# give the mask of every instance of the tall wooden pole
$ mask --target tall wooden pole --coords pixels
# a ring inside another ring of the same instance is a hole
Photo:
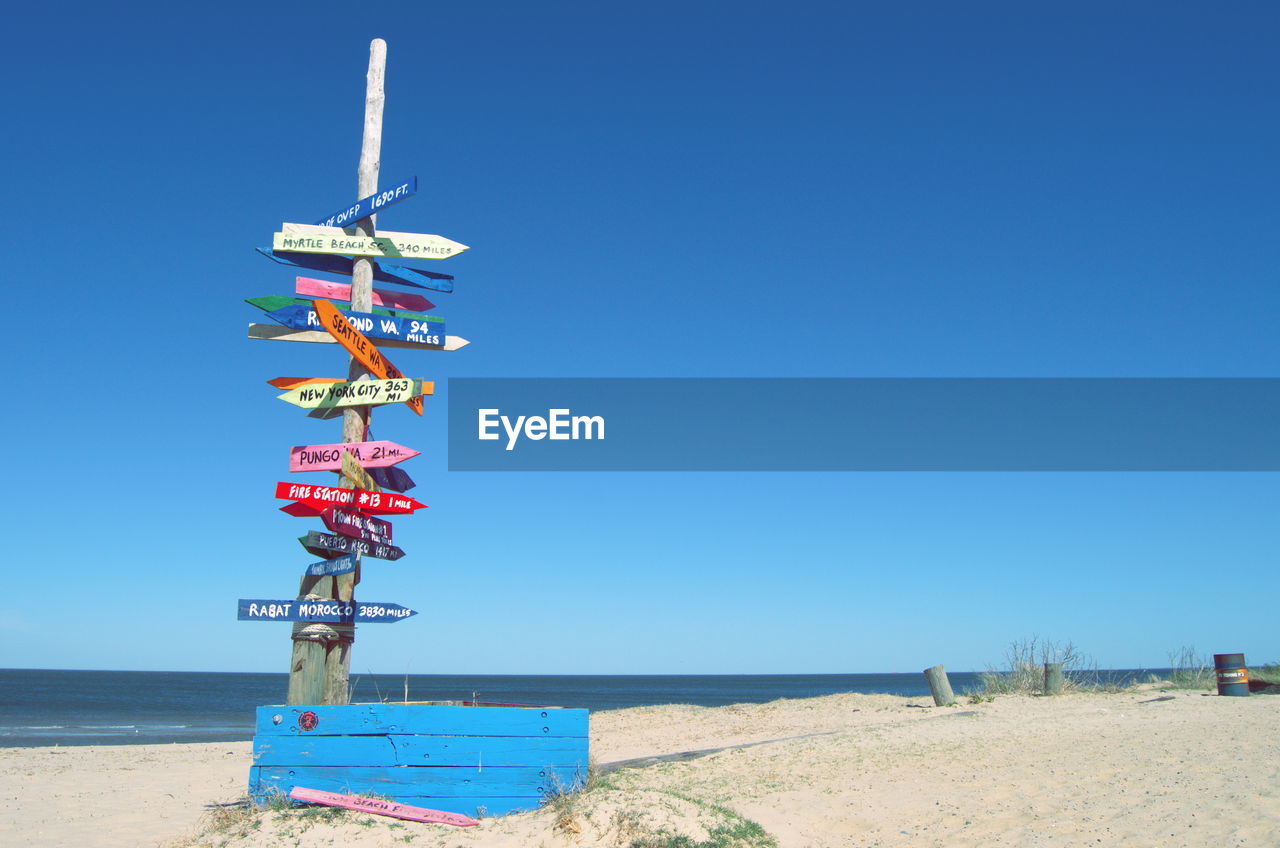
[[[354,638],[354,625],[295,625],[288,695],[288,705],[349,703],[349,679],[350,653]],[[358,170],[357,200],[376,193],[380,162],[386,56],[386,41],[375,38],[371,43],[367,80],[363,138]],[[360,578],[360,567],[352,572],[334,577],[303,577],[298,597],[310,595],[350,602]],[[356,258],[353,266],[351,304],[352,311],[369,312],[372,308],[373,262],[368,258]],[[342,438],[344,443],[363,442],[370,418],[370,407],[355,407],[344,410]],[[348,380],[356,380],[372,376],[353,356],[349,361]],[[356,221],[355,227],[361,235],[372,237],[375,233],[375,215]],[[352,487],[356,484],[344,476],[340,480],[340,486]]]

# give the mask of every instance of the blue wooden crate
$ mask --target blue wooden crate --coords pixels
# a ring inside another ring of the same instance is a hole
[[[409,804],[468,815],[498,815],[535,809],[550,795],[580,788],[586,777],[588,758],[588,710],[547,707],[463,706],[418,703],[376,705],[258,707],[248,792],[259,803],[279,794],[287,795],[294,786],[353,794],[372,794]]]

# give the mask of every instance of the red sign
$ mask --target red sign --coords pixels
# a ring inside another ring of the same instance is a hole
[[[409,496],[391,492],[373,492],[342,488],[296,483],[278,482],[275,491],[276,498],[294,501],[319,511],[332,506],[343,506],[374,514],[407,514],[428,506]]]

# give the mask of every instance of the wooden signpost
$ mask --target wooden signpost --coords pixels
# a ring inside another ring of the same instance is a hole
[[[369,338],[403,340],[423,344],[440,345],[444,343],[445,319],[434,316],[420,315],[412,317],[392,316],[344,311],[342,315]],[[297,330],[321,330],[322,326],[315,309],[309,304],[294,304],[267,312],[266,316],[284,326]]]
[[[357,602],[353,600],[298,599],[288,600],[254,599],[239,599],[238,620],[332,623],[394,623],[417,614],[417,611],[392,603]]]
[[[381,282],[397,284],[443,292],[452,292],[454,276],[446,274],[383,263],[372,269],[372,279]],[[280,251],[269,248],[256,248],[257,252],[273,261],[292,267],[354,277],[354,261],[344,256],[338,256]]]
[[[382,258],[446,259],[467,250],[467,246],[438,235],[387,231],[379,229],[374,237],[366,239],[352,229],[285,222],[277,235],[283,237],[282,241],[288,241],[291,237],[319,243],[319,247],[313,249],[283,248],[272,245],[274,249],[279,249],[327,254],[338,254],[365,255]],[[364,248],[375,252],[354,254],[342,248],[357,243]]]
[[[350,285],[298,277],[295,292],[318,300],[277,296],[249,299],[279,324],[250,324],[249,338],[342,345],[351,355],[345,377],[281,377],[269,381],[291,402],[311,409],[310,417],[343,416],[341,443],[293,447],[290,471],[338,471],[337,487],[278,482],[274,495],[287,502],[282,511],[311,521],[318,517],[333,534],[309,530],[297,541],[318,560],[306,565],[294,599],[239,599],[239,620],[292,622],[287,705],[258,708],[248,792],[258,804],[282,796],[426,821],[471,826],[474,816],[536,809],[553,793],[576,789],[588,767],[587,711],[543,707],[491,706],[481,709],[414,703],[348,705],[350,654],[357,623],[399,622],[417,613],[401,604],[358,602],[354,595],[367,559],[396,561],[406,553],[391,543],[392,524],[376,515],[407,515],[427,506],[414,498],[381,488],[410,488],[414,483],[394,464],[419,453],[394,443],[373,441],[370,419],[373,406],[403,401],[422,414],[422,392],[430,394],[435,384],[413,380],[392,365],[379,349],[458,350],[468,340],[444,334],[444,321],[421,312],[434,307],[423,296],[373,288],[373,281],[445,292],[453,290],[453,276],[383,263],[381,258],[443,259],[468,248],[441,236],[376,230],[375,213],[414,195],[417,179],[378,190],[386,45],[378,38],[371,45],[355,203],[312,224],[285,224],[263,255],[282,265],[350,276]],[[378,799],[356,797],[377,792]]]
[[[344,554],[354,553],[379,559],[394,561],[405,556],[405,552],[400,548],[393,545],[370,542],[349,537],[323,533],[316,531],[308,531],[307,536],[299,537],[298,541],[309,553],[326,559],[337,558]]]
[[[293,446],[290,450],[290,471],[296,472],[315,471],[335,471],[344,470],[344,475],[351,479],[351,474],[345,473],[344,453],[353,458],[360,468],[380,468],[392,466],[419,455],[419,451],[388,441],[370,441],[360,443]]]
[[[405,402],[434,392],[434,382],[402,378],[379,380],[362,380],[300,386],[276,396],[281,400],[299,407],[308,409],[371,406]]]
[[[420,295],[388,289],[374,288],[372,292],[372,305],[392,309],[403,309],[416,312],[424,312],[435,307],[435,304]],[[324,298],[335,301],[349,302],[351,298],[351,285],[298,276],[295,280],[295,292],[300,295]]]
[[[411,197],[417,192],[417,177],[413,176],[407,181],[362,198],[350,206],[319,220],[317,224],[329,227],[343,227],[375,214],[380,211]]]

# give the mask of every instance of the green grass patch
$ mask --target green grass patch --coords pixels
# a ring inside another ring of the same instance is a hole
[[[1216,685],[1216,674],[1210,659],[1205,655],[1198,654],[1193,646],[1184,646],[1176,652],[1170,652],[1169,656],[1171,671],[1168,682],[1170,688],[1181,689],[1214,689]]]
[[[631,842],[627,848],[777,848],[776,840],[759,824],[724,807],[675,793],[666,793],[704,809],[721,818],[721,823],[707,828],[708,834],[706,840],[696,840],[686,836],[661,831],[643,836]]]

